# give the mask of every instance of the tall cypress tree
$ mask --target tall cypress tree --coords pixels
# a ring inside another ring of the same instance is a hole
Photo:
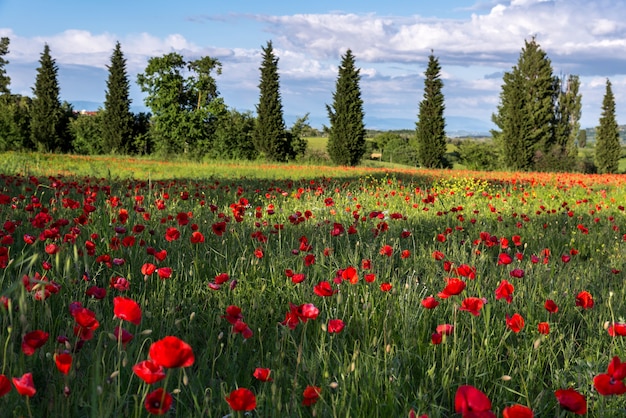
[[[442,71],[437,58],[431,53],[426,71],[425,70],[424,94],[423,99],[419,105],[419,111],[418,120],[416,124],[416,132],[418,155],[419,162],[423,167],[434,168],[443,168],[448,166],[445,156],[446,150],[446,141],[444,112],[445,106],[443,92],[442,94],[443,83],[440,77]]]
[[[46,44],[39,60],[40,66],[37,70],[35,85],[33,89],[34,96],[31,109],[31,139],[37,150],[44,152],[51,152],[57,150],[63,146],[62,141],[64,133],[62,130],[66,127],[63,121],[64,114],[59,97],[60,92],[57,77],[58,69],[56,65],[55,60],[50,57],[50,47]]]
[[[260,69],[261,74],[259,87],[260,93],[258,106],[256,106],[257,118],[253,137],[253,141],[256,149],[260,152],[264,154],[266,158],[276,161],[286,161],[291,154],[290,144],[287,136],[279,87],[278,63],[278,59],[274,54],[272,42],[268,41],[266,47],[262,47],[263,55],[262,63]]]
[[[493,133],[502,146],[505,167],[514,170],[528,170],[533,169],[535,154],[548,152],[555,143],[554,127],[555,113],[555,98],[557,94],[558,79],[553,76],[551,62],[534,38],[530,42],[526,41],[519,58],[518,63],[511,71],[504,74],[498,113],[493,115],[492,120],[500,130]]]
[[[5,66],[10,62],[3,57],[8,54],[9,50],[9,45],[10,41],[8,37],[2,37],[0,40],[0,94],[10,94],[10,88],[9,90],[10,81],[10,77],[7,75]]]
[[[327,106],[330,123],[327,151],[333,162],[340,165],[353,166],[359,164],[365,153],[365,135],[363,103],[359,86],[360,76],[360,70],[355,67],[355,59],[350,49],[342,57],[342,61],[339,68],[335,91],[333,95],[333,106]]]
[[[602,112],[596,132],[595,157],[595,162],[599,172],[604,173],[616,173],[618,169],[619,161],[621,154],[619,131],[619,127],[615,115],[615,101],[610,81],[607,78],[606,85],[606,89],[602,105]]]
[[[101,119],[101,126],[102,148],[108,152],[124,152],[128,151],[131,140],[133,125],[133,115],[130,110],[131,100],[129,97],[129,81],[126,69],[126,60],[122,52],[120,43],[118,41],[112,54],[107,83],[107,89],[105,96],[104,108]]]
[[[578,137],[580,128],[581,107],[581,96],[579,93],[580,81],[578,76],[574,75],[570,75],[564,83],[559,81],[558,95],[556,104],[555,137],[555,142],[560,155],[569,159],[573,159],[577,157],[576,141]]]

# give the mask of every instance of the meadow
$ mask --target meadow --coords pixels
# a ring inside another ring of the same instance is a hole
[[[0,341],[1,352],[0,393],[4,416],[148,416],[369,417],[373,416],[484,417],[626,416],[625,356],[626,317],[626,175],[502,173],[362,167],[349,168],[238,163],[223,164],[164,162],[116,157],[83,157],[36,154],[4,154],[0,168]]]

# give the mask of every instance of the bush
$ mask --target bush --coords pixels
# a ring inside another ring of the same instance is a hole
[[[459,161],[468,168],[474,170],[494,171],[500,168],[501,155],[500,154],[492,141],[482,142],[478,142],[467,140],[458,144]]]

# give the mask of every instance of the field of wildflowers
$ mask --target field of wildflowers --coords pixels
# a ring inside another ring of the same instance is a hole
[[[11,173],[0,174],[0,345],[2,352],[0,403],[13,416],[195,416],[324,417],[419,416],[438,417],[625,416],[626,337],[626,177],[618,176],[551,175],[531,173],[371,172],[322,176],[318,170],[283,168],[283,178],[264,179],[262,170],[255,177],[142,180],[64,175],[41,176]]]

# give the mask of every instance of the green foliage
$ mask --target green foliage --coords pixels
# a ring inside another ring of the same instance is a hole
[[[459,157],[459,161],[469,169],[476,170],[494,171],[500,168],[499,165],[501,158],[497,148],[492,141],[482,142],[467,140],[460,142],[458,146]]]
[[[133,154],[146,155],[151,154],[154,150],[154,143],[150,134],[151,118],[151,113],[141,112],[133,114],[132,135],[132,143],[129,151]]]
[[[221,73],[221,62],[208,56],[187,63],[180,54],[170,53],[160,57],[152,57],[149,61],[144,73],[138,75],[137,81],[143,92],[148,93],[145,102],[152,112],[151,138],[154,142],[156,152],[162,155],[185,154],[198,158],[211,149],[215,129],[218,118],[226,110],[222,99],[218,97],[217,87],[211,72]]]
[[[253,143],[253,135],[255,123],[255,119],[251,112],[239,112],[234,109],[228,109],[220,118],[216,128],[214,148],[206,155],[211,158],[236,159],[242,159],[251,160],[255,159],[258,155]]]
[[[338,73],[332,106],[326,106],[330,121],[329,136],[327,147],[328,154],[335,164],[349,166],[355,166],[359,164],[365,153],[365,136],[363,104],[359,85],[360,79],[360,69],[355,68],[355,58],[349,48],[342,58]]]
[[[50,47],[46,44],[39,60],[40,65],[37,70],[35,85],[33,91],[34,97],[32,101],[30,126],[31,132],[31,139],[37,150],[45,152],[50,152],[68,150],[70,141],[66,131],[68,124],[66,119],[67,113],[62,107],[59,97],[60,91],[57,78],[58,69],[54,59],[50,56]]]
[[[584,130],[580,130],[579,133],[577,140],[577,146],[580,148],[585,148],[587,144],[587,131],[583,129]]]
[[[382,134],[375,137],[376,143],[379,144],[383,143],[381,161],[389,162],[399,164],[407,165],[415,167],[418,163],[418,150],[411,144],[409,139],[393,133]]]
[[[9,50],[10,39],[7,37],[1,37],[0,40],[0,95],[10,94],[10,88],[9,90],[10,81],[10,77],[7,75],[5,66],[10,62],[3,57],[8,54]]]
[[[290,157],[293,159],[301,159],[306,154],[308,146],[308,141],[305,139],[304,134],[306,132],[310,132],[310,127],[307,122],[309,115],[308,112],[306,115],[297,119],[287,133],[291,147],[291,153]]]
[[[129,82],[126,67],[126,60],[122,52],[120,43],[117,42],[111,58],[107,83],[107,90],[105,96],[104,108],[101,112],[102,114],[99,119],[101,123],[101,132],[99,136],[102,142],[101,149],[108,153],[124,153],[129,151],[133,126],[133,115],[130,110],[131,100],[129,96]]]
[[[260,69],[259,102],[256,107],[257,118],[253,136],[256,149],[268,159],[275,161],[286,161],[292,153],[290,139],[286,132],[280,90],[278,67],[278,58],[274,54],[272,42],[268,41],[265,47],[262,47],[262,61]]]
[[[30,139],[30,115],[32,102],[30,98],[26,96],[6,94],[0,95],[0,151],[14,150],[33,149]]]
[[[517,64],[511,71],[504,74],[498,112],[491,117],[499,130],[492,133],[503,150],[503,162],[505,167],[512,170],[533,170],[538,153],[544,155],[552,152],[555,145],[563,147],[573,154],[571,150],[576,133],[580,114],[580,98],[578,94],[578,77],[570,77],[565,93],[561,93],[560,82],[553,74],[551,62],[534,38],[530,42],[526,40]]]
[[[574,163],[577,155],[576,141],[579,135],[580,127],[581,107],[581,96],[579,93],[580,81],[578,76],[570,75],[565,83],[565,88],[561,87],[562,82],[559,80],[559,85],[555,110],[555,144],[559,149],[557,153],[567,157],[569,164]]]
[[[450,166],[445,158],[446,148],[446,141],[444,111],[445,107],[444,98],[442,91],[443,86],[443,82],[440,78],[441,74],[441,68],[439,64],[438,59],[431,54],[425,74],[424,91],[423,99],[420,103],[419,108],[418,120],[416,124],[416,132],[417,148],[419,159],[421,166],[429,168],[442,168]]]
[[[102,132],[103,124],[101,120],[103,116],[102,112],[98,112],[96,115],[80,114],[70,122],[70,131],[73,138],[72,143],[74,152],[81,155],[94,155],[106,153],[108,149],[103,149],[103,144],[105,143],[102,139]]]
[[[617,173],[619,162],[621,155],[619,128],[615,114],[615,100],[610,82],[607,78],[606,85],[606,89],[602,105],[602,111],[599,123],[596,132],[595,157],[595,162],[600,173]]]

